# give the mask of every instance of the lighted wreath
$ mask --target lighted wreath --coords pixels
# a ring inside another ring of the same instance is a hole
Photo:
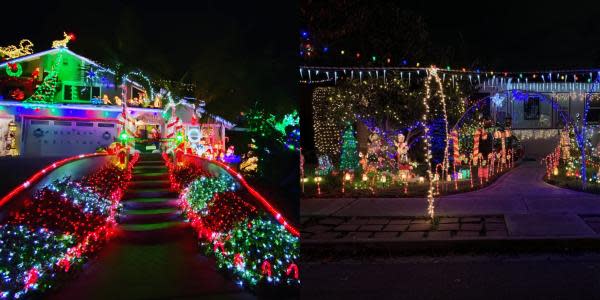
[[[38,129],[34,130],[33,134],[35,137],[39,137],[38,138],[43,136],[44,134],[43,130],[40,128],[36,128]]]
[[[111,138],[111,134],[107,131],[105,131],[102,136],[104,138],[102,139],[109,140]]]
[[[14,77],[19,77],[22,75],[23,71],[22,67],[20,64],[16,63],[8,63],[6,66],[6,72],[9,76]]]

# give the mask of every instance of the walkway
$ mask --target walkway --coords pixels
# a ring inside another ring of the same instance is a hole
[[[159,155],[142,155],[135,167],[133,181],[123,200],[124,208],[120,216],[119,237],[102,249],[97,258],[93,259],[73,281],[67,283],[50,298],[57,299],[197,299],[203,297],[214,299],[254,299],[254,297],[223,276],[216,268],[214,260],[201,255],[193,231],[184,223],[176,202],[177,194],[170,192],[167,170]]]
[[[585,236],[596,235],[596,227],[600,229],[600,218],[588,218],[584,220],[581,216],[600,215],[600,196],[559,188],[543,182],[544,168],[537,162],[524,162],[519,167],[503,176],[490,186],[473,192],[446,196],[436,199],[436,215],[440,216],[484,218],[484,216],[503,217],[507,227],[509,236]],[[301,213],[305,229],[310,217],[318,219],[328,216],[330,224],[337,216],[343,221],[369,218],[378,218],[380,224],[385,219],[404,217],[426,217],[427,205],[425,198],[373,198],[343,199],[321,199],[301,199]]]

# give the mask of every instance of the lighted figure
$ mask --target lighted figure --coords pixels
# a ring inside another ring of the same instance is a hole
[[[116,96],[115,95],[114,100],[116,105],[121,106],[123,103],[120,97]]]
[[[74,40],[75,38],[74,34],[68,34],[65,32],[63,32],[64,38],[61,40],[56,40],[52,42],[52,48],[66,48],[69,41]]]
[[[25,94],[24,93],[21,89],[17,88],[15,88],[10,92],[10,96],[12,99],[19,100],[19,101],[24,99],[25,98]]]
[[[408,157],[407,155],[409,148],[405,140],[405,136],[401,133],[399,133],[397,137],[397,139],[394,143],[396,147],[397,155],[398,165],[403,164],[408,162]]]
[[[368,168],[367,155],[362,153],[363,152],[359,152],[359,163],[363,171],[367,171]]]
[[[320,155],[318,158],[318,166],[315,172],[318,175],[327,175],[332,171],[333,167],[333,166],[330,159],[328,155]]]
[[[162,95],[158,94],[155,97],[153,105],[155,108],[159,108],[162,107]]]
[[[566,161],[569,160],[570,156],[570,140],[569,133],[567,130],[563,130],[560,134],[560,148],[561,146],[562,159]]]
[[[102,100],[103,104],[108,105],[112,104],[111,103],[109,98],[107,94],[104,94],[102,98]]]
[[[31,54],[33,53],[33,44],[30,40],[26,39],[24,39],[19,42],[19,46],[11,45],[4,47],[0,47],[0,57],[7,57],[8,59],[12,59]]]

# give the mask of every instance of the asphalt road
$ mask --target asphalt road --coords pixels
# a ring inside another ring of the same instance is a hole
[[[600,299],[600,252],[599,253],[555,254],[448,256],[432,257],[412,256],[393,258],[372,258],[344,260],[325,263],[321,262],[304,262],[302,266],[302,299],[486,299]]]

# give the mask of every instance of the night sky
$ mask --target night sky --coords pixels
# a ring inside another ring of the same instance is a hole
[[[77,40],[69,44],[69,48],[77,53],[110,66],[118,62],[139,68],[148,74],[171,80],[197,83],[199,88],[195,96],[209,101],[208,110],[233,119],[241,110],[245,110],[257,100],[261,101],[268,110],[277,113],[289,112],[296,107],[296,83],[298,16],[298,5],[289,1],[240,1],[235,3],[223,1],[162,1],[155,3],[148,1],[96,1],[84,2],[46,1],[24,5],[16,0],[9,5],[3,4],[1,10],[15,20],[5,19],[0,30],[0,45],[16,44],[21,38],[29,38],[34,44],[34,51],[49,50],[52,40],[62,39],[62,31],[75,33]]]
[[[356,51],[361,51],[364,61],[377,53],[379,57],[391,55],[398,66],[400,60],[412,54],[401,53],[408,47],[390,45],[403,37],[402,28],[410,27],[414,22],[405,23],[406,17],[393,18],[396,11],[410,11],[413,15],[422,17],[427,37],[417,43],[425,44],[429,51],[426,55],[421,55],[421,63],[458,67],[478,67],[509,71],[521,70],[528,71],[551,68],[596,67],[600,64],[600,25],[598,21],[600,14],[600,4],[596,1],[431,1],[405,0],[401,1],[329,0],[319,1],[301,0],[303,10],[321,6],[320,12],[327,11],[324,7],[337,6],[328,13],[309,12],[308,16],[318,16],[311,22],[303,13],[303,26],[308,27],[318,47],[328,46],[335,53],[344,48],[353,52],[346,56],[352,58]],[[327,38],[327,34],[321,35],[315,27],[328,28],[327,33],[346,31],[351,32],[338,40]],[[331,57],[329,62],[315,59],[315,63],[334,65],[340,62]],[[409,29],[405,35],[413,34],[416,30]],[[415,61],[409,61],[409,65],[414,65]],[[445,57],[439,53],[450,54]]]

